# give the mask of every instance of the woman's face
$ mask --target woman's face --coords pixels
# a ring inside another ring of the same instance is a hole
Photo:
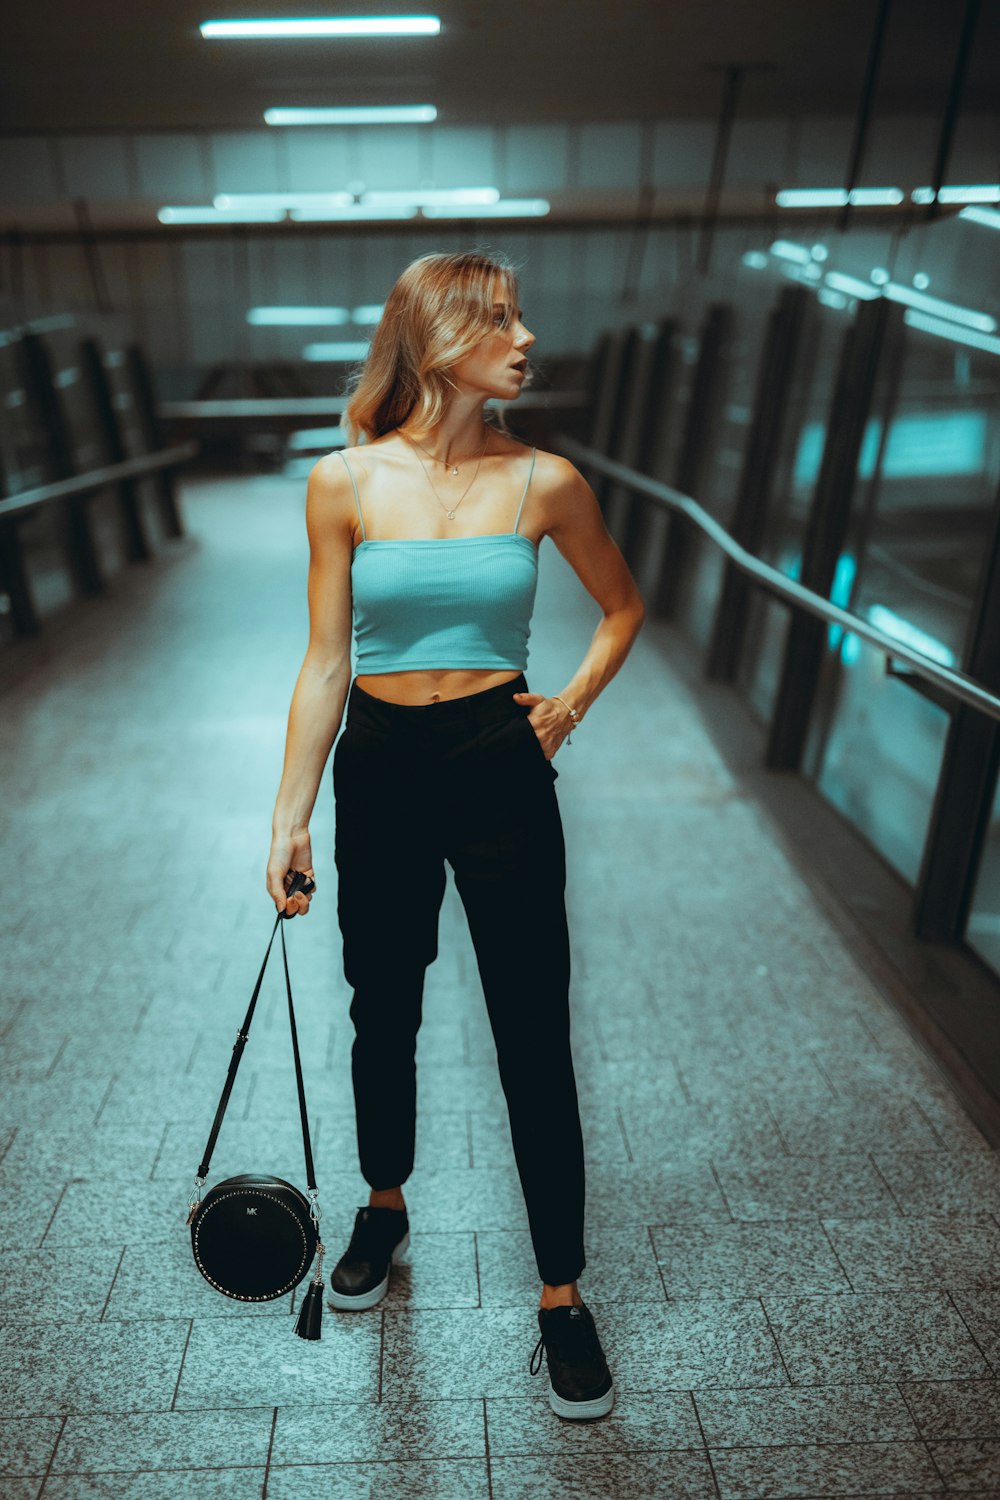
[[[485,395],[490,398],[505,400],[516,399],[525,377],[527,352],[537,340],[521,320],[522,310],[502,300],[494,302],[494,329],[467,357],[451,369],[450,376],[460,391]]]

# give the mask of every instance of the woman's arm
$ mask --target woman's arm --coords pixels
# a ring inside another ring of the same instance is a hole
[[[578,670],[559,694],[582,717],[602,690],[620,669],[645,619],[645,607],[637,585],[617,545],[608,532],[593,489],[574,466],[566,460],[550,454],[545,456],[552,481],[546,488],[546,531],[604,613]],[[549,759],[573,726],[569,714],[554,695],[545,700],[550,710],[532,719]],[[541,703],[540,694],[518,695],[526,702]]]
[[[279,911],[285,908],[283,879],[289,868],[312,870],[308,825],[324,769],[341,722],[351,678],[351,571],[354,501],[346,468],[333,454],[314,465],[307,485],[306,524],[310,547],[308,590],[310,633],[306,653],[294,689],[289,712],[283,768],[272,819],[272,848],[267,867],[267,888]],[[308,911],[308,897],[293,897],[297,911]]]

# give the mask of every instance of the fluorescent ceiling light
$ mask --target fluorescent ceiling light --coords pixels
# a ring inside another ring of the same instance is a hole
[[[831,271],[826,273],[825,278],[826,285],[836,291],[842,292],[851,297],[856,297],[862,300],[873,300],[880,295],[879,290],[870,283],[842,273]]]
[[[843,310],[847,306],[848,298],[840,292],[829,289],[825,287],[820,287],[817,292],[817,298],[822,304],[838,310]]]
[[[353,203],[342,207],[292,209],[291,218],[297,222],[342,222],[410,219],[416,216],[416,207],[398,206],[374,207]]]
[[[210,206],[168,206],[158,210],[158,218],[163,224],[226,223],[269,223],[280,222],[284,217],[284,209],[221,209]]]
[[[301,126],[430,123],[438,117],[435,105],[406,105],[399,106],[288,108],[271,108],[264,111],[264,122],[270,126]]]
[[[805,265],[812,260],[811,252],[805,247],[785,240],[779,240],[772,243],[770,247],[770,253],[778,258]]]
[[[1000,202],[1000,184],[979,184],[964,186],[943,186],[938,193],[938,201],[942,204],[967,204]],[[914,203],[929,204],[934,201],[934,190],[928,186],[913,190],[911,197]]]
[[[949,667],[955,665],[955,658],[951,649],[907,620],[881,604],[873,604],[867,608],[868,619],[872,625],[927,657]]]
[[[937,315],[984,333],[995,333],[997,328],[997,321],[988,314],[965,308],[896,283],[891,282],[882,289],[887,298],[932,315]]]
[[[768,263],[767,253],[759,251],[747,251],[742,257],[742,263],[749,268],[757,270],[765,269]]]
[[[363,359],[367,356],[369,348],[367,341],[343,341],[328,343],[310,343],[303,348],[302,356],[306,361],[319,362],[354,361]]]
[[[908,309],[904,314],[904,323],[925,332],[946,338],[951,341],[1000,355],[1000,338],[990,336],[959,326],[952,322],[930,316],[917,311]]]
[[[455,205],[486,205],[496,203],[501,198],[498,188],[488,186],[450,189],[420,189],[374,190],[362,193],[362,202],[376,206],[387,206],[400,205],[416,207],[431,207]]]
[[[423,213],[425,218],[439,219],[460,218],[479,218],[494,217],[498,218],[543,216],[549,213],[551,205],[547,199],[509,199],[477,206],[424,206]]]
[[[320,427],[318,428],[302,429],[289,433],[286,441],[287,447],[293,451],[308,451],[320,448],[336,448],[346,446],[347,436],[343,427]]]
[[[327,208],[352,205],[355,201],[351,192],[278,192],[218,194],[213,199],[216,209],[270,209]]]
[[[377,324],[381,319],[384,309],[383,304],[369,304],[355,307],[351,314],[351,321],[357,326]]]
[[[427,15],[350,17],[290,19],[217,20],[201,23],[199,28],[202,36],[209,39],[228,38],[291,37],[337,37],[435,35],[440,32],[440,18]]]
[[[346,308],[334,307],[258,306],[249,309],[246,316],[249,324],[256,326],[341,326],[350,322],[350,314]]]
[[[844,207],[849,203],[853,206],[891,206],[904,202],[904,195],[898,188],[856,188],[849,193],[843,189],[815,189],[781,190],[775,194],[776,206],[791,208]]]
[[[968,207],[960,211],[959,218],[994,229],[1000,229],[1000,212],[986,208]]]

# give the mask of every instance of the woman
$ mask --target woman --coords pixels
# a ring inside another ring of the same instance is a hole
[[[641,597],[586,482],[568,461],[527,447],[483,418],[485,402],[517,399],[535,338],[522,321],[513,271],[497,258],[470,253],[425,255],[409,266],[392,289],[344,418],[350,442],[363,443],[323,458],[312,469],[307,490],[310,638],[291,703],[284,767],[274,813],[266,886],[278,909],[307,913],[312,896],[284,894],[293,868],[314,876],[308,821],[347,699],[346,727],[334,754],[338,912],[354,1029],[352,1067],[361,1171],[372,1192],[331,1279],[331,1305],[344,1310],[372,1308],[386,1295],[392,1264],[409,1246],[409,1224],[401,1187],[414,1167],[415,1051],[426,967],[437,956],[437,923],[448,861],[468,918],[490,1020],[542,1290],[532,1374],[547,1356],[550,1404],[563,1418],[598,1417],[611,1409],[615,1392],[595,1326],[576,1284],[585,1264],[583,1148],[569,1033],[569,946],[564,899],[565,853],[552,758],[624,661],[645,615]],[[560,693],[530,692],[524,673],[540,541],[549,535],[604,611],[585,656]],[[358,672],[351,683],[352,607]]]

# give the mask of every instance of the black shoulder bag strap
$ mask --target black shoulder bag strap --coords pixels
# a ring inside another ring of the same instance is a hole
[[[311,1198],[317,1192],[303,1078],[283,927],[282,922],[286,914],[279,911],[246,1014],[234,1044],[227,1076],[203,1157],[195,1179],[196,1193],[191,1206],[196,1206],[200,1198],[200,1190],[207,1178],[211,1160],[219,1132],[229,1101],[248,1036],[275,934],[282,925],[281,942],[295,1070],[302,1131],[307,1185]],[[289,894],[293,894],[303,883],[293,884]]]

